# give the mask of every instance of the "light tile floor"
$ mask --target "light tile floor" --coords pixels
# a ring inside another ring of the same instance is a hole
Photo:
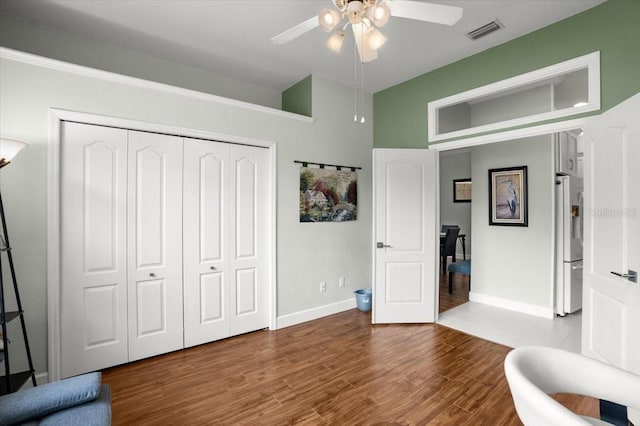
[[[582,311],[553,319],[547,319],[503,309],[475,302],[469,302],[448,311],[441,313],[437,322],[442,325],[488,340],[514,348],[527,345],[538,345],[555,347],[578,353],[581,351],[581,335]]]

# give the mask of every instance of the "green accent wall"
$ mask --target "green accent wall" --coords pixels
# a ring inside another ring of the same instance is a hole
[[[601,110],[606,111],[640,91],[640,0],[609,0],[602,4],[576,15],[475,55],[463,59],[374,94],[373,98],[374,118],[374,148],[427,148],[427,102],[445,97],[535,70],[596,51],[601,51]],[[594,115],[599,111],[582,115]]]
[[[310,74],[309,76],[300,81],[284,91],[282,94],[282,110],[310,117],[312,116],[312,77]]]

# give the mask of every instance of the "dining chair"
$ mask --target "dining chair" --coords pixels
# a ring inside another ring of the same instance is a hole
[[[447,264],[447,260],[448,256],[452,256],[452,262],[456,262],[456,244],[460,228],[458,227],[447,228],[444,238],[441,238],[440,252],[442,265],[442,270],[443,274],[446,273]]]
[[[441,233],[446,233],[447,229],[454,228],[459,228],[459,226],[457,225],[450,225],[445,224],[441,225]]]

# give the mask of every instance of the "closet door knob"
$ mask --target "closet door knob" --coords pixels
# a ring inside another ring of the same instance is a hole
[[[150,273],[149,276],[153,278],[157,276],[156,275],[155,273]]]
[[[210,266],[210,270],[214,270],[215,271],[216,270],[215,266]]]

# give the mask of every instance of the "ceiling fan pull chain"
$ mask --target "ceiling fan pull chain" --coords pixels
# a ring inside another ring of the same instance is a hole
[[[358,118],[357,113],[357,89],[358,85],[357,78],[357,45],[356,47],[354,43],[354,86],[353,84],[354,90],[354,117],[353,122],[357,122]]]
[[[362,125],[365,121],[364,110],[365,112],[364,99],[364,60],[361,60],[361,114],[361,118],[360,122]],[[364,40],[364,33],[365,29],[363,24],[360,25],[362,25],[360,35],[361,33],[361,45],[364,52],[365,47]]]

